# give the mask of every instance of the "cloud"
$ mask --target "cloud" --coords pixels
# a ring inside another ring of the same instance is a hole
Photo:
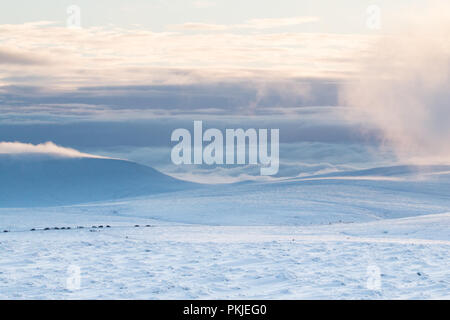
[[[46,59],[38,57],[35,53],[25,52],[19,50],[8,48],[0,48],[0,65],[19,65],[23,66],[32,65],[44,65],[50,62]]]
[[[94,86],[82,87],[72,91],[50,91],[46,88],[27,86],[8,86],[0,87],[0,122],[4,124],[9,121],[16,122],[30,121],[41,122],[59,122],[66,118],[74,120],[96,120],[103,121],[152,118],[183,115],[194,117],[204,116],[245,115],[274,115],[285,114],[291,116],[304,116],[306,106],[337,106],[337,82],[329,79],[314,79],[306,78],[278,80],[275,78],[271,80],[252,79],[245,82],[239,79],[228,79],[228,82],[213,82],[201,81],[197,84],[173,85],[108,86]]]
[[[230,29],[230,26],[218,24],[213,24],[194,22],[188,22],[178,25],[172,25],[168,27],[172,29],[193,30],[216,31],[221,31]]]
[[[255,29],[266,29],[282,27],[299,25],[307,23],[311,23],[318,22],[320,19],[317,17],[313,17],[302,16],[298,17],[278,18],[249,19],[242,27],[246,28]]]
[[[119,158],[124,158],[153,167],[169,175],[185,180],[204,183],[227,183],[251,180],[267,181],[277,179],[309,177],[313,175],[350,171],[382,166],[392,165],[392,153],[382,153],[370,146],[365,146],[361,144],[345,143],[300,142],[296,143],[280,143],[280,170],[276,176],[261,176],[259,165],[222,165],[218,166],[198,165],[191,165],[177,166],[172,164],[170,154],[171,150],[170,146],[151,147],[121,146],[106,148],[94,148],[98,154]]]
[[[25,154],[38,154],[55,156],[73,158],[105,158],[98,156],[80,152],[74,149],[62,147],[57,145],[52,142],[48,142],[40,144],[35,145],[26,143],[16,142],[0,142],[0,154],[16,155]]]
[[[341,89],[341,103],[351,106],[349,116],[372,126],[376,126],[382,130],[386,144],[394,146],[400,159],[405,162],[426,163],[443,162],[447,164],[450,160],[450,127],[448,122],[450,118],[450,22],[448,16],[450,5],[437,1],[427,10],[422,10],[420,15],[413,9],[406,18],[399,22],[401,26],[379,41],[372,47],[372,53],[362,65],[358,81],[351,81]]]
[[[260,30],[277,28],[301,25],[301,24],[318,22],[320,19],[317,17],[313,17],[302,16],[298,17],[278,18],[269,18],[251,19],[242,24],[213,24],[193,22],[189,22],[177,25],[172,25],[168,27],[172,29],[194,30],[217,31],[230,30],[247,29]]]
[[[217,4],[213,1],[203,0],[197,0],[193,2],[193,5],[197,8],[207,8],[215,6]]]
[[[354,71],[355,61],[346,58],[354,54],[363,52],[368,43],[372,41],[373,36],[336,34],[287,32],[255,33],[248,34],[225,30],[216,33],[202,32],[153,32],[148,30],[119,28],[111,26],[71,29],[46,23],[7,24],[0,25],[0,33],[9,35],[2,42],[0,54],[4,61],[0,75],[0,87],[23,86],[41,86],[53,91],[62,92],[74,91],[81,87],[94,86],[122,86],[205,83],[234,81],[291,79],[298,77],[337,78],[346,77]],[[245,27],[256,29],[307,22],[309,18],[299,17],[283,19],[259,19],[246,21]],[[203,28],[205,25],[189,25],[190,28]],[[224,28],[219,25],[211,25],[205,28]]]
[[[45,122],[54,122],[71,117],[75,120],[121,119],[178,115],[262,115],[283,113],[293,115],[298,107],[311,106],[336,105],[336,83],[355,72],[355,60],[348,57],[363,53],[374,36],[316,33],[280,32],[261,32],[248,34],[226,30],[217,33],[199,32],[154,32],[133,27],[128,29],[111,26],[71,29],[56,25],[51,22],[38,22],[18,25],[6,24],[0,25],[0,33],[9,35],[1,41],[0,52],[8,62],[0,69],[0,119],[1,123],[26,121]],[[264,26],[285,25],[307,22],[305,17],[283,19],[257,19],[247,21],[245,25],[259,28]]]

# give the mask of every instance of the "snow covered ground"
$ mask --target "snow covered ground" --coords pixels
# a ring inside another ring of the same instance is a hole
[[[450,298],[450,186],[447,172],[425,177],[406,176],[381,169],[373,176],[332,177],[316,179],[298,179],[265,183],[260,182],[218,186],[104,202],[64,206],[32,208],[0,208],[0,232],[0,251],[0,298],[22,299],[27,298],[76,299],[80,298],[159,299],[267,298],[272,299],[385,299],[425,299]],[[43,230],[55,227],[71,227],[64,230]]]
[[[310,298],[315,299],[361,298],[368,299],[394,298],[423,299],[450,298],[450,260],[448,256],[450,245],[450,213],[364,223],[306,227],[272,226],[211,226],[160,224],[153,220],[153,227],[115,226],[111,228],[13,232],[0,235],[0,298],[39,298],[76,299],[80,298],[195,299],[226,298],[246,299],[251,298],[286,299]],[[74,270],[80,270],[79,286],[67,287]]]

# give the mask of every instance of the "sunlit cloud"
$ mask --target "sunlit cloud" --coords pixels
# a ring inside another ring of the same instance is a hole
[[[48,142],[40,144],[35,145],[26,143],[16,142],[0,142],[0,154],[16,155],[27,154],[38,154],[74,158],[104,158],[104,157],[83,153],[71,148],[62,147],[57,145],[52,142]]]
[[[387,36],[375,43],[367,59],[362,60],[361,72],[358,76],[358,81],[352,81],[343,87],[341,103],[351,106],[349,116],[369,125],[378,127],[383,131],[386,144],[394,146],[398,156],[402,161],[417,163],[447,163],[450,159],[450,127],[447,122],[450,117],[450,37],[450,21],[448,17],[450,6],[439,2],[439,6],[423,11],[418,16],[416,8],[404,13],[404,18],[398,21],[398,27]]]
[[[326,85],[351,77],[357,70],[356,59],[348,57],[364,57],[366,50],[377,37],[373,35],[281,32],[248,34],[226,30],[215,32],[157,32],[141,29],[125,29],[112,26],[71,29],[59,26],[52,22],[45,21],[16,25],[8,24],[0,25],[0,33],[7,34],[0,47],[0,106],[1,112],[0,121],[24,121],[33,118],[35,122],[55,121],[60,118],[72,117],[79,120],[83,119],[147,117],[192,114],[208,114],[223,115],[228,113],[246,115],[277,113],[292,113],[294,109],[283,109],[311,105],[335,105],[333,85]],[[309,18],[301,18],[249,20],[245,25],[259,28],[265,26],[286,25],[307,22]],[[324,84],[316,84],[317,79]]]
[[[212,24],[204,23],[188,22],[178,25],[168,26],[172,29],[197,30],[222,31],[225,30],[253,29],[256,30],[260,30],[277,28],[301,25],[301,24],[318,22],[320,19],[317,17],[306,17],[302,16],[300,17],[278,18],[269,18],[251,19],[241,24]]]
[[[40,22],[18,25],[0,25],[0,33],[9,35],[3,40],[0,55],[0,62],[3,66],[0,72],[0,85],[29,85],[36,84],[58,90],[72,90],[81,86],[104,85],[180,84],[241,79],[279,79],[297,77],[343,77],[355,71],[355,62],[345,58],[356,53],[363,54],[366,48],[373,40],[373,36],[360,35],[296,33],[245,34],[231,33],[227,31],[216,34],[207,33],[155,32],[138,29],[134,30],[109,27],[94,27],[78,29],[70,29]],[[264,19],[252,20],[247,24],[257,28],[270,25],[298,23],[305,20],[291,18],[287,19]],[[27,68],[23,68],[24,63],[28,63]]]

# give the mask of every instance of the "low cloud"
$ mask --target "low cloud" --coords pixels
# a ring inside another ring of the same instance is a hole
[[[70,158],[105,158],[103,157],[80,152],[74,149],[64,147],[56,145],[52,142],[48,142],[40,144],[35,145],[26,143],[16,142],[0,142],[0,154],[16,155],[25,154],[37,154],[55,156]]]
[[[402,26],[379,41],[371,49],[372,53],[362,65],[358,81],[352,81],[343,86],[341,93],[342,104],[351,106],[349,116],[382,130],[386,145],[394,147],[400,160],[407,162],[422,163],[448,163],[450,159],[450,127],[448,123],[450,116],[450,22],[448,18],[450,6],[439,0],[432,9],[421,11],[419,16],[416,11],[409,12],[411,17],[398,22]]]
[[[0,65],[19,65],[23,66],[32,65],[44,65],[48,63],[48,60],[37,56],[36,54],[8,48],[0,48]]]
[[[75,120],[92,119],[105,120],[120,119],[124,120],[185,115],[195,117],[202,115],[274,115],[287,114],[294,116],[304,112],[304,108],[310,106],[337,106],[337,90],[338,82],[330,79],[319,79],[301,78],[280,80],[276,79],[263,81],[257,79],[245,82],[239,80],[224,82],[206,82],[190,85],[152,85],[130,86],[98,86],[82,87],[75,91],[51,91],[47,88],[31,86],[0,86],[0,98],[3,102],[0,106],[0,122],[4,123],[9,121],[20,122],[25,118],[39,122],[58,122],[62,118],[70,117]]]
[[[195,30],[212,31],[235,30],[244,29],[261,30],[294,26],[301,25],[301,24],[318,22],[320,19],[317,17],[299,16],[301,17],[277,18],[270,18],[252,19],[248,20],[244,23],[240,24],[213,24],[193,22],[189,22],[182,24],[169,26],[172,29]]]

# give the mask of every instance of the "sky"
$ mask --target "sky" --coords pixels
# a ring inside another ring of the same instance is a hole
[[[207,127],[233,127],[280,128],[281,144],[304,145],[310,161],[334,154],[337,163],[345,163],[347,151],[363,164],[357,153],[363,152],[355,144],[380,142],[394,148],[401,159],[436,155],[440,161],[450,159],[450,149],[442,147],[439,136],[450,140],[450,132],[444,120],[450,117],[449,107],[449,5],[443,0],[326,0],[310,1],[288,0],[167,0],[29,1],[18,0],[0,2],[0,140],[39,144],[49,141],[61,145],[108,156],[134,155],[138,159],[153,159],[146,148],[169,148],[168,139],[172,130],[178,127],[189,127],[193,120],[204,120]],[[296,149],[282,146],[293,161],[301,158]],[[341,150],[330,145],[344,145]],[[323,165],[327,167],[330,161],[327,157]]]
[[[306,31],[344,33],[367,32],[365,22],[365,11],[371,5],[378,5],[387,14],[409,8],[414,4],[425,5],[427,1],[423,0],[399,0],[395,1],[383,0],[321,0],[317,1],[307,0],[282,0],[278,1],[262,0],[135,0],[124,1],[118,0],[77,1],[73,0],[43,0],[38,3],[24,0],[2,2],[1,7],[0,20],[5,24],[19,24],[36,21],[53,21],[65,26],[66,18],[66,9],[72,5],[78,5],[82,11],[82,27],[103,26],[113,26],[131,28],[138,26],[156,32],[160,32],[190,23],[213,25],[233,26],[242,25],[249,21],[259,19],[275,19],[279,20],[297,17],[315,17],[314,25],[294,25],[288,30],[298,32]]]
[[[241,115],[272,114],[282,112],[292,114],[295,107],[337,105],[337,86],[341,82],[353,78],[358,70],[358,62],[370,52],[372,44],[396,22],[398,12],[415,11],[426,5],[427,1],[348,0],[298,1],[170,0],[130,1],[68,1],[44,0],[39,2],[21,1],[3,1],[0,6],[0,101],[3,113],[0,121],[38,121],[68,118],[116,119],[142,117],[170,116],[184,114],[199,115]]]

